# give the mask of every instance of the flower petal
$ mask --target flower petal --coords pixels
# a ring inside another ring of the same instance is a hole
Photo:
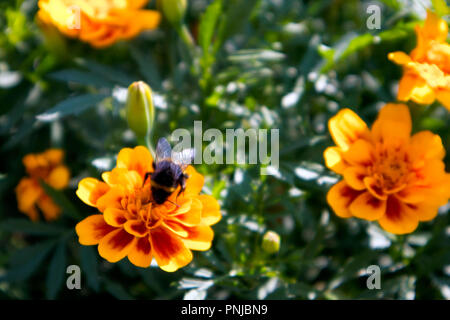
[[[356,113],[349,109],[343,109],[335,116],[330,119],[328,124],[331,135],[337,146],[339,146],[345,152],[350,146],[354,142],[359,139],[366,136],[368,132],[368,129],[365,123]]]
[[[142,146],[138,146],[133,149],[129,148],[123,148],[119,153],[117,159],[117,168],[125,168],[131,171],[132,170],[137,171],[143,179],[145,175],[148,171],[149,172],[153,171],[152,165],[153,159],[150,153],[146,147]]]
[[[110,207],[105,209],[104,214],[103,214],[105,222],[111,226],[116,227],[120,227],[127,222],[127,213],[125,210],[121,209],[113,208]]]
[[[79,238],[79,243],[83,245],[94,245],[98,244],[101,239],[108,234],[117,229],[107,224],[104,219],[102,214],[95,214],[97,215],[92,215],[86,218],[77,224],[75,228],[77,234]]]
[[[77,196],[85,203],[91,206],[96,206],[97,200],[105,194],[110,188],[107,184],[98,180],[94,178],[85,178],[80,181],[78,185],[78,188],[76,192]]]
[[[363,166],[370,166],[373,162],[374,157],[373,154],[374,147],[371,143],[362,139],[358,139],[360,140],[355,141],[344,154],[344,159],[349,163],[354,165]]]
[[[351,188],[345,181],[341,181],[331,187],[327,194],[327,201],[331,208],[332,208],[336,215],[343,218],[348,218],[352,216],[350,212],[349,208],[354,199],[361,194],[361,192]]]
[[[370,192],[364,192],[355,199],[351,204],[349,208],[352,215],[359,218],[371,221],[377,220],[385,214],[386,208],[386,201],[380,200],[376,197],[372,196]]]
[[[365,178],[367,174],[367,170],[365,167],[359,166],[352,166],[354,167],[349,167],[344,171],[343,176],[346,183],[352,188],[356,190],[362,190],[366,189],[366,187],[364,183],[364,178]]]
[[[408,107],[403,104],[397,104],[387,103],[380,111],[377,119],[372,127],[372,135],[375,141],[379,142],[379,141],[393,145],[401,145],[409,140],[412,127],[412,123],[410,113]]]
[[[70,177],[70,173],[67,167],[63,165],[60,165],[52,170],[47,179],[47,183],[52,187],[58,190],[65,188],[69,183]]]
[[[54,202],[49,196],[45,195],[44,195],[38,200],[37,204],[43,213],[44,216],[47,221],[52,221],[57,219],[60,215],[62,211],[60,207],[56,204]]]
[[[341,175],[347,166],[344,160],[342,155],[341,148],[337,147],[328,147],[324,152],[324,157],[326,166],[333,171]]]
[[[185,266],[190,263],[193,257],[192,253],[177,236],[170,231],[162,227],[151,230],[150,236],[153,255],[161,269],[168,272],[173,272],[180,268]]]
[[[134,189],[142,187],[143,183],[143,177],[141,177],[137,171],[129,171],[124,168],[115,168],[110,172],[105,172],[102,174],[102,178],[108,185],[112,187],[118,185],[119,185],[130,191],[134,191]]]
[[[98,250],[101,257],[112,263],[116,262],[122,259],[128,255],[132,248],[135,244],[135,237],[127,232],[122,228],[116,230],[111,232],[100,240],[98,247]]]
[[[406,205],[404,204],[394,196],[390,196],[387,201],[386,210],[385,215],[381,217],[378,221],[381,227],[385,230],[392,233],[397,234],[405,234],[413,232],[417,228],[419,221],[417,214]]]
[[[18,203],[18,209],[22,212],[28,212],[32,208],[33,208],[37,201],[41,196],[43,194],[43,190],[37,181],[33,179],[29,178],[22,178],[19,183],[15,190]]]
[[[195,170],[193,166],[188,166],[188,167],[185,172],[188,176],[188,178],[186,182],[186,188],[184,192],[185,196],[197,195],[200,193],[203,187],[204,181],[204,177]]]
[[[148,234],[149,231],[145,223],[141,220],[128,220],[124,225],[125,230],[129,233],[137,237],[143,237]]]
[[[214,237],[214,233],[211,227],[207,226],[195,226],[197,227],[186,228],[188,235],[186,239],[183,239],[184,244],[191,250],[204,251],[209,250],[211,246],[212,241]]]
[[[136,266],[144,268],[149,267],[151,263],[152,259],[152,250],[149,237],[145,236],[147,237],[137,238],[128,254],[128,258],[130,262]]]
[[[106,208],[113,208],[122,209],[122,206],[121,201],[125,195],[123,188],[119,186],[114,186],[116,187],[111,188],[103,195],[98,199],[96,204],[99,211],[103,213]]]
[[[212,225],[217,223],[221,220],[222,216],[220,210],[220,206],[218,202],[213,196],[207,195],[200,195],[196,198],[201,201],[202,205],[201,223],[207,225]]]
[[[187,212],[182,212],[181,214],[176,212],[172,215],[170,217],[175,220],[187,226],[192,226],[200,224],[202,215],[202,203],[199,199],[193,198],[190,206],[190,210]]]

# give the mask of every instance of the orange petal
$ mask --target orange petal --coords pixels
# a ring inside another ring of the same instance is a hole
[[[185,189],[184,193],[186,196],[197,195],[200,193],[203,187],[204,183],[204,177],[195,170],[193,166],[188,166],[188,167],[185,172],[189,177],[188,178],[186,182],[186,191]]]
[[[367,136],[368,129],[364,121],[355,113],[349,109],[343,109],[335,116],[330,119],[328,125],[330,133],[337,146],[341,148],[345,151],[357,140],[363,137]]]
[[[414,161],[425,161],[431,159],[437,159],[442,160],[445,155],[445,150],[443,146],[441,138],[429,131],[422,131],[415,134],[411,137],[410,154]]]
[[[377,141],[382,141],[386,143],[398,145],[404,143],[409,140],[412,127],[412,123],[410,113],[408,107],[403,104],[399,104],[387,103],[380,111],[377,119],[372,127],[372,134],[376,142]]]
[[[365,178],[367,174],[367,170],[365,167],[359,166],[352,166],[354,167],[349,167],[344,171],[343,176],[344,179],[347,184],[352,188],[356,190],[362,190],[366,189],[366,187],[364,183],[364,178]]]
[[[184,210],[181,214],[177,212],[175,212],[172,216],[171,214],[171,218],[187,226],[192,226],[200,224],[202,215],[202,203],[199,199],[193,198],[190,206],[190,210],[188,212],[184,212]]]
[[[148,229],[145,223],[141,220],[128,220],[124,225],[125,230],[129,233],[135,236],[140,238],[143,237],[148,234]]]
[[[350,206],[353,201],[361,192],[353,189],[344,181],[341,181],[331,187],[327,194],[327,201],[330,206],[337,215],[342,218],[348,218],[352,216],[349,209]]]
[[[193,257],[192,253],[178,237],[165,228],[159,227],[151,231],[150,236],[152,248],[152,253],[161,269],[168,272],[172,272],[190,263]]]
[[[211,227],[207,226],[197,226],[195,227],[187,228],[188,234],[187,238],[183,240],[184,244],[191,250],[204,251],[209,250],[211,246],[212,241],[214,237],[214,233]]]
[[[399,65],[406,65],[409,61],[410,63],[411,59],[410,56],[403,52],[398,51],[396,52],[392,52],[388,54],[388,59]]]
[[[360,139],[355,141],[344,154],[344,159],[349,163],[354,165],[363,166],[370,166],[373,162],[373,157],[374,159],[373,152],[374,148],[372,144],[365,140]]]
[[[77,191],[76,192],[77,196],[85,203],[91,206],[96,206],[97,200],[105,194],[110,188],[107,184],[96,179],[92,178],[84,178],[79,182]]]
[[[49,196],[45,195],[38,200],[37,204],[43,213],[44,216],[47,221],[52,221],[57,219],[60,215],[62,211],[60,207],[54,203],[54,201]]]
[[[143,237],[137,239],[128,254],[128,258],[130,262],[136,266],[144,268],[149,267],[151,263],[152,259],[152,252],[149,237]]]
[[[135,245],[136,238],[132,235],[125,231],[124,229],[120,228],[113,231],[101,239],[98,246],[98,250],[101,257],[112,263],[116,262],[122,259],[128,255],[131,250]]]
[[[143,184],[143,177],[141,177],[137,171],[129,171],[124,168],[115,168],[110,172],[104,172],[102,175],[102,179],[110,186],[114,186],[119,185],[130,191],[134,191],[137,188],[141,188]]]
[[[104,210],[104,214],[103,214],[105,222],[111,226],[114,227],[120,227],[127,222],[127,214],[126,210],[109,207]]]
[[[121,201],[123,198],[125,194],[123,188],[119,187],[116,187],[112,188],[99,198],[98,199],[96,204],[99,211],[102,212],[107,208],[113,208],[122,209],[122,206]]]
[[[386,210],[385,215],[378,220],[381,227],[385,230],[394,234],[405,234],[413,232],[417,228],[419,221],[417,213],[412,210],[408,206],[404,204],[394,196],[390,196],[387,201]]]
[[[42,189],[37,181],[33,179],[29,178],[22,178],[19,183],[15,190],[18,203],[18,209],[22,212],[28,212],[32,208],[33,208],[37,201],[43,193],[43,189]]]
[[[79,238],[79,243],[83,245],[94,245],[98,244],[101,239],[108,234],[117,229],[107,224],[104,219],[102,214],[95,214],[97,215],[92,215],[86,218],[77,224],[75,228],[77,234]]]
[[[375,197],[381,200],[387,200],[387,195],[385,195],[383,191],[379,186],[377,180],[372,177],[365,177],[363,181],[368,191]]]
[[[407,205],[410,210],[416,214],[420,222],[421,221],[429,221],[433,219],[437,216],[440,205],[435,203],[431,203],[426,201],[423,202],[414,204],[409,204]]]
[[[342,156],[341,148],[337,147],[328,147],[324,152],[323,156],[324,156],[326,166],[333,171],[341,175],[347,166]]]
[[[163,222],[163,226],[167,228],[167,229],[171,231],[178,236],[184,238],[188,236],[188,232],[186,230],[186,226],[183,225],[177,222],[177,221],[166,220]]]
[[[53,169],[47,179],[47,183],[52,187],[59,190],[65,188],[69,184],[70,174],[69,169],[65,166],[61,165]]]
[[[450,90],[448,89],[440,89],[436,91],[436,97],[439,102],[446,108],[450,111]]]
[[[355,199],[351,204],[349,209],[352,215],[359,218],[371,221],[377,220],[385,214],[386,208],[386,201],[380,200],[373,196],[372,196],[370,192],[364,192]]]
[[[202,207],[201,223],[207,225],[212,225],[217,223],[221,220],[222,216],[220,212],[220,206],[217,200],[213,197],[209,195],[200,195],[196,198],[200,200],[202,204],[203,209]]]
[[[434,40],[438,42],[445,42],[447,38],[448,30],[448,26],[446,21],[442,19],[430,10],[428,8],[427,13],[427,17],[424,24],[423,29],[423,33],[425,37],[431,40]]]
[[[50,164],[54,166],[59,165],[62,161],[64,157],[64,151],[60,149],[47,149],[43,154]]]
[[[145,175],[148,171],[149,172],[153,171],[152,165],[153,159],[148,149],[142,146],[138,146],[133,149],[129,148],[123,148],[119,153],[117,159],[117,168],[125,168],[129,170],[133,170],[138,172],[143,179]]]

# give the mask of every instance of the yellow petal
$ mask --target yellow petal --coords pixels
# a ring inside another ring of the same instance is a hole
[[[356,113],[349,109],[342,109],[337,115],[330,119],[328,124],[330,133],[337,146],[339,146],[344,151],[348,150],[351,144],[353,144],[357,140],[361,138],[366,136],[368,132],[368,128],[364,122]]]
[[[77,191],[76,192],[77,196],[85,203],[91,206],[96,206],[97,200],[105,194],[110,188],[107,184],[98,180],[94,178],[84,178],[79,182]]]
[[[209,250],[211,246],[212,241],[214,237],[214,233],[211,227],[207,226],[197,226],[195,227],[187,228],[188,234],[187,238],[183,239],[184,244],[191,250],[204,251]]]
[[[133,170],[138,172],[143,179],[145,175],[148,171],[149,172],[153,171],[152,165],[153,159],[148,149],[142,146],[138,146],[133,149],[129,148],[125,148],[120,151],[117,158],[117,168],[125,168],[129,170]]]
[[[326,166],[333,171],[341,175],[347,166],[342,156],[342,152],[340,148],[338,147],[328,147],[324,152],[324,157]]]
[[[212,225],[217,223],[221,220],[222,216],[220,212],[220,206],[217,200],[213,197],[209,195],[200,195],[196,198],[200,200],[202,204],[202,208],[201,223],[207,225]]]

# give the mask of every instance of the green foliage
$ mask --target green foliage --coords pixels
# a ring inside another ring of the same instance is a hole
[[[35,22],[36,0],[0,1],[0,86],[0,297],[16,299],[48,299],[113,297],[122,299],[448,299],[450,252],[448,204],[431,222],[423,222],[412,235],[396,236],[386,233],[375,223],[354,219],[339,219],[326,204],[326,191],[340,178],[324,167],[323,150],[332,144],[326,123],[341,108],[353,108],[369,125],[375,119],[379,106],[396,98],[396,89],[403,70],[387,59],[388,52],[412,50],[415,43],[414,26],[425,17],[426,11],[420,4],[412,5],[412,1],[382,0],[381,30],[367,30],[365,8],[373,1],[287,0],[190,0],[186,18],[186,29],[176,30],[164,22],[158,30],[101,50],[72,39],[61,38],[57,49],[48,44]],[[173,129],[184,128],[193,133],[194,120],[202,120],[202,129],[280,129],[280,168],[267,177],[260,174],[261,165],[217,164],[195,166],[205,177],[204,193],[211,194],[220,201],[223,218],[214,228],[213,248],[204,252],[195,252],[193,262],[175,273],[167,273],[154,266],[144,269],[136,267],[126,260],[113,264],[100,257],[96,247],[80,246],[74,229],[78,222],[97,211],[83,203],[75,194],[78,181],[87,176],[101,179],[101,173],[112,169],[120,148],[136,146],[140,142],[128,128],[125,114],[126,88],[137,79],[145,81],[152,87],[155,109],[154,144],[159,137],[169,138]],[[56,190],[42,182],[43,189],[63,211],[60,220],[31,222],[17,209],[15,187],[26,174],[21,161],[24,155],[56,146],[65,150],[65,162],[71,170],[71,180],[67,190]],[[420,106],[410,103],[415,131],[430,130],[440,135],[448,155],[450,143],[450,115],[438,102],[430,106]],[[68,290],[65,286],[67,265],[79,265],[82,271],[82,290]],[[260,247],[267,230],[274,230],[281,238],[280,250],[270,255]],[[367,290],[367,267],[374,264],[382,267],[381,290]],[[434,9],[441,17],[450,14],[445,1],[433,0]],[[444,160],[450,171],[449,155]]]

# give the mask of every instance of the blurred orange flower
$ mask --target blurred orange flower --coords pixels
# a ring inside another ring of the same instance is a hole
[[[446,173],[443,160],[445,153],[440,137],[429,131],[421,131],[411,136],[412,127],[410,114],[407,106],[400,104],[386,104],[380,112],[370,131],[365,123],[350,109],[343,109],[329,121],[329,130],[337,146],[327,148],[323,154],[328,168],[343,176],[343,180],[332,186],[327,195],[327,201],[336,214],[343,218],[355,217],[372,221],[377,220],[381,227],[387,231],[396,234],[404,234],[413,232],[421,221],[430,221],[438,214],[438,208],[448,202],[450,195],[450,174]]]
[[[89,43],[93,46],[99,48],[107,47],[120,40],[133,38],[144,30],[151,29],[155,29],[159,24],[161,18],[159,12],[151,10],[146,10],[142,9],[148,2],[148,0],[38,0],[39,10],[37,16],[43,23],[57,27],[61,32],[67,36],[76,38]]]
[[[103,182],[93,178],[85,178],[80,182],[76,193],[83,202],[98,209],[102,214],[91,215],[76,225],[76,230],[81,245],[98,245],[99,255],[111,262],[116,262],[126,257],[135,265],[141,267],[149,267],[153,257],[162,270],[172,272],[190,263],[193,257],[191,250],[205,251],[210,248],[214,233],[210,226],[218,222],[221,218],[220,208],[216,199],[208,195],[199,195],[205,179],[190,165],[185,172],[189,175],[186,184],[186,190],[177,197],[178,191],[173,192],[166,202],[160,205],[156,204],[152,199],[150,178],[143,184],[146,173],[152,171],[152,156],[145,147],[139,146],[133,149],[127,148],[122,149],[118,155],[116,168],[111,171],[102,174]]]
[[[389,53],[388,58],[394,62],[404,67],[404,74],[399,84],[398,99],[404,101],[412,100],[421,104],[431,104],[436,99],[442,103],[446,108],[450,110],[450,45],[446,42],[448,30],[448,26],[445,20],[441,19],[429,10],[424,26],[416,26],[417,42],[416,48],[408,55],[403,52],[395,52]]]
[[[57,219],[61,215],[61,210],[45,192],[39,182],[41,180],[55,189],[63,189],[68,185],[70,177],[70,173],[68,169],[62,162],[65,153],[59,149],[51,149],[39,154],[28,154],[23,159],[23,163],[29,176],[21,179],[18,185],[15,189],[18,203],[18,209],[27,215],[31,220],[36,221],[40,218],[36,206],[40,208],[43,214],[45,219],[49,221]]]

